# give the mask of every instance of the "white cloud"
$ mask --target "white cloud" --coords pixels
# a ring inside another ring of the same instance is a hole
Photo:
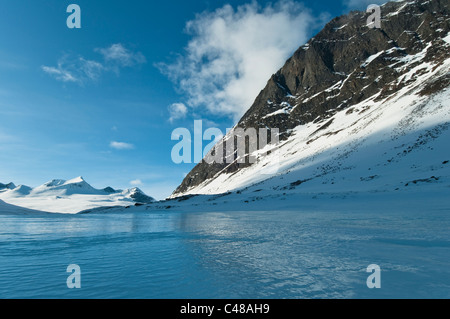
[[[101,48],[94,50],[102,54],[106,62],[112,62],[117,63],[122,66],[132,66],[137,64],[141,64],[146,62],[144,55],[140,52],[134,53],[127,49],[121,44],[117,43],[118,44],[114,44],[107,48]]]
[[[348,8],[346,9],[355,9],[364,10],[371,4],[377,4],[379,5],[388,2],[388,0],[343,0],[343,4]]]
[[[83,59],[85,58],[80,58],[80,71],[84,73],[85,76],[89,79],[93,80],[97,80],[105,69],[105,67],[100,63],[95,61],[87,60]]]
[[[72,82],[80,84],[91,81],[96,81],[106,72],[112,71],[116,73],[119,73],[120,68],[131,67],[139,64],[146,63],[145,58],[140,52],[134,53],[124,47],[120,44],[113,44],[111,47],[93,50],[100,53],[103,57],[103,61],[88,60],[81,56],[75,57],[66,54],[58,60],[57,66],[41,66],[41,69],[46,73],[54,77],[56,80],[64,82]]]
[[[110,147],[119,150],[127,150],[134,149],[134,145],[132,144],[121,142],[113,141],[110,143]]]
[[[76,82],[80,81],[75,76],[71,74],[71,72],[64,68],[61,64],[62,63],[58,63],[58,67],[53,67],[43,66],[41,67],[43,71],[53,76],[58,80],[64,82]]]
[[[130,181],[130,184],[134,186],[136,186],[143,185],[142,181],[139,179],[134,180]]]
[[[186,106],[182,103],[173,103],[175,104],[171,104],[168,108],[170,115],[169,121],[172,122],[177,119],[185,118],[187,114],[188,110]]]
[[[262,8],[255,2],[240,6],[235,9],[228,4],[212,12],[207,12],[197,15],[196,19],[187,23],[187,32],[192,36],[186,48],[184,55],[179,57],[173,64],[158,64],[159,69],[178,85],[187,95],[188,100],[187,104],[192,107],[202,107],[215,114],[233,116],[236,120],[250,107],[257,95],[264,87],[268,79],[284,64],[286,60],[300,45],[306,42],[308,34],[317,22],[305,8],[300,4],[290,0],[282,1]]]
[[[99,78],[103,71],[107,70],[102,64],[96,61],[86,59],[82,57],[75,58],[68,55],[64,55],[58,62],[56,67],[46,66],[42,66],[41,69],[48,74],[54,77],[58,80],[64,82],[73,82],[81,84],[89,80],[95,81]]]

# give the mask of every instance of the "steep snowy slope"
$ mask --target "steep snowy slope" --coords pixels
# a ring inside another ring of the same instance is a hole
[[[81,177],[76,178],[68,181],[55,179],[33,189],[27,186],[21,185],[14,188],[5,188],[0,191],[0,198],[7,203],[31,209],[50,212],[61,213],[77,213],[84,210],[100,207],[121,206],[130,206],[139,203],[152,203],[154,199],[146,195],[138,188],[123,190],[115,190],[110,187],[100,190],[93,187],[89,184]]]
[[[408,86],[396,95],[378,101],[376,96],[355,105],[350,109],[338,112],[325,122],[313,123],[297,127],[289,139],[280,143],[278,150],[271,154],[260,157],[258,163],[230,174],[220,174],[216,179],[208,180],[184,194],[217,194],[244,188],[259,183],[256,187],[260,189],[270,189],[284,193],[294,190],[309,193],[378,192],[401,191],[434,185],[450,192],[450,150],[448,146],[450,139],[450,88],[431,96],[421,96],[422,85],[416,87]],[[448,60],[441,69],[436,69],[436,73],[448,72],[450,64]],[[431,75],[422,75],[422,81],[426,77]]]
[[[245,192],[250,188],[259,192],[265,189],[282,194],[292,192],[311,193],[313,197],[320,193],[408,191],[420,187],[448,190],[450,171],[450,152],[448,148],[450,119],[450,41],[449,1],[433,0],[389,3],[382,7],[382,29],[369,29],[365,24],[368,14],[357,12],[333,20],[315,37],[299,49],[280,71],[272,77],[253,105],[237,125],[243,128],[280,128],[280,142],[268,156],[261,151],[247,154],[257,156],[256,164],[238,164],[236,155],[233,162],[223,164],[202,162],[194,168],[170,198],[195,194],[216,194],[240,190]],[[232,131],[218,145],[226,145]]]

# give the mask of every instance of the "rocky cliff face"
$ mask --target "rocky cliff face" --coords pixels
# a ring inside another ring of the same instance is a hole
[[[270,78],[266,86],[260,93],[253,104],[237,124],[239,128],[279,128],[279,140],[287,140],[295,127],[309,123],[321,123],[319,130],[327,128],[331,124],[333,115],[345,109],[352,113],[352,106],[377,94],[375,101],[380,101],[389,97],[416,80],[422,73],[433,71],[422,67],[427,62],[437,67],[450,57],[448,42],[450,23],[449,9],[450,0],[432,0],[431,1],[395,2],[385,4],[381,8],[381,28],[369,28],[366,23],[370,13],[354,11],[347,15],[336,18],[306,44],[300,47],[279,71]],[[200,184],[216,178],[221,174],[235,172],[252,164],[227,161],[209,164],[202,160],[186,177],[172,196],[178,196]],[[425,84],[420,94],[430,95],[450,85],[450,75],[446,73]],[[226,143],[226,137],[219,144]]]

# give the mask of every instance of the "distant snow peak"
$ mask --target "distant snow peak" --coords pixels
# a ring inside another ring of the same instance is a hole
[[[13,193],[14,192],[19,195],[29,195],[31,193],[32,189],[33,188],[24,185],[20,185],[13,189]]]
[[[107,187],[103,189],[103,191],[110,194],[118,192],[116,190],[111,187]]]
[[[64,180],[58,179],[54,179],[50,181],[43,184],[43,186],[50,187],[58,186],[63,185],[66,181]]]
[[[131,206],[138,203],[142,204],[146,204],[156,201],[151,197],[146,195],[143,191],[136,187],[124,190],[116,190],[110,186],[103,189],[96,189],[86,182],[83,177],[80,176],[69,180],[54,179],[34,188],[23,185],[16,187],[12,182],[6,185],[0,183],[0,199],[9,204],[17,206],[46,212],[65,213],[76,213],[87,210],[101,207],[122,206]]]
[[[7,184],[4,184],[0,183],[0,191],[3,190],[9,190],[7,189],[11,190],[15,188],[16,188],[15,184],[11,182]]]
[[[80,177],[77,177],[73,179],[66,181],[65,185],[66,184],[70,184],[79,183],[85,182],[85,181],[82,176],[78,176]]]

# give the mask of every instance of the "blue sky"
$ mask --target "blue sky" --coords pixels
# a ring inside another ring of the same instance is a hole
[[[171,132],[179,126],[193,130],[194,120],[203,119],[204,128],[215,126],[226,132],[245,111],[269,78],[295,50],[317,32],[331,18],[356,8],[363,9],[375,1],[342,0],[301,2],[287,1],[158,1],[14,0],[0,0],[0,181],[36,186],[54,178],[69,179],[81,175],[94,187],[126,188],[136,186],[158,199],[168,196],[195,164],[174,164],[171,159],[171,149],[178,141],[171,141]],[[73,2],[81,7],[81,29],[68,29],[66,8]]]

